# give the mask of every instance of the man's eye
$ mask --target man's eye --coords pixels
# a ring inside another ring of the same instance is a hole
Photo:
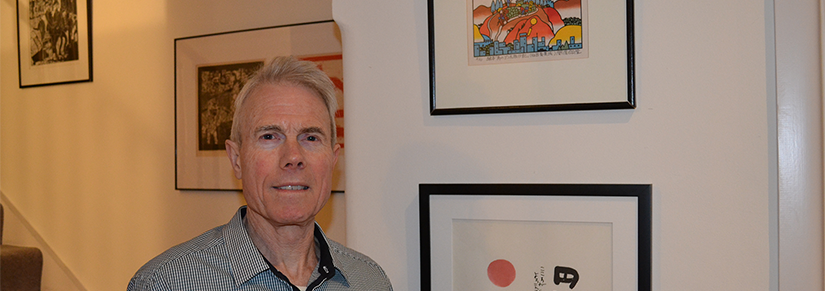
[[[265,134],[261,136],[261,138],[267,140],[271,140],[275,138],[276,137],[272,134]]]
[[[308,136],[307,139],[309,141],[316,141],[319,139],[315,136]]]

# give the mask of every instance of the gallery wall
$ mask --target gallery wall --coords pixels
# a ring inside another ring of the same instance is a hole
[[[636,1],[637,108],[633,110],[532,113],[429,117],[426,0],[268,1],[94,1],[94,83],[18,89],[15,0],[0,1],[0,189],[85,290],[122,290],[137,268],[159,252],[226,221],[244,200],[235,192],[183,192],[174,190],[174,81],[173,38],[333,18],[342,26],[347,99],[347,243],[379,261],[398,290],[419,290],[418,183],[648,183],[654,185],[653,264],[653,290],[685,290],[709,286],[721,290],[768,290],[771,276],[771,207],[775,200],[775,98],[772,91],[770,25],[771,1]],[[577,86],[594,86],[583,79]]]
[[[653,290],[686,290],[710,287],[720,290],[768,290],[775,284],[771,270],[772,226],[776,224],[771,209],[776,205],[775,142],[775,96],[773,83],[772,1],[635,1],[636,83],[638,106],[635,110],[556,112],[457,116],[429,116],[427,1],[334,0],[333,17],[342,29],[348,100],[348,241],[351,247],[365,251],[384,266],[397,290],[420,290],[418,183],[640,183],[653,184]],[[600,86],[583,79],[569,86]],[[589,5],[599,5],[599,1],[588,1]],[[555,72],[545,72],[551,79]]]
[[[303,22],[331,19],[331,1],[203,1],[199,0],[93,1],[93,46],[94,82],[23,89],[18,88],[16,23],[16,1],[0,1],[0,163],[0,190],[53,253],[46,253],[48,268],[57,268],[54,259],[63,262],[66,268],[58,279],[44,278],[44,290],[124,290],[129,279],[141,265],[164,250],[229,220],[239,206],[246,203],[238,192],[175,191],[174,96],[174,38]],[[7,234],[3,240],[14,243],[16,236],[23,242],[32,241],[32,234]],[[48,282],[71,282],[76,277],[79,286],[53,286]],[[9,229],[27,229],[17,226]]]

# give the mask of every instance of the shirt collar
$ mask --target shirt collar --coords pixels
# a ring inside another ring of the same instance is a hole
[[[330,278],[335,275],[335,267],[329,249],[329,245],[325,236],[319,225],[318,225],[316,221],[315,226],[314,233],[316,244],[319,250],[319,264],[318,271],[321,275],[321,277],[325,277]]]
[[[233,279],[234,279],[236,286],[240,286],[260,273],[268,270],[269,266],[260,253],[254,245],[244,225],[244,220],[247,210],[247,206],[242,206],[222,231],[226,242],[226,254],[229,260]]]
[[[329,241],[320,226],[316,221],[315,232],[315,238],[321,254],[319,262],[319,272],[330,280],[341,280],[344,285],[349,285],[347,280],[348,276],[346,269],[346,267],[341,265],[344,261],[339,257],[341,254],[337,251],[331,249]],[[324,265],[331,272],[328,276],[323,270]]]

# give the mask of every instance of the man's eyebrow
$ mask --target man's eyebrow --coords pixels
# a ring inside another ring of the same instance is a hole
[[[276,125],[265,125],[260,127],[259,127],[253,132],[256,134],[267,131],[272,131],[281,133],[284,132],[282,128],[280,126]]]
[[[279,133],[283,133],[285,132],[281,126],[277,125],[265,125],[257,128],[254,132],[256,134],[263,132],[271,131]],[[302,128],[300,133],[315,133],[323,135],[326,135],[322,128],[313,126],[310,127]]]
[[[327,135],[326,134],[320,127],[306,127],[308,128],[304,128],[300,131],[303,133],[315,133],[323,135]]]

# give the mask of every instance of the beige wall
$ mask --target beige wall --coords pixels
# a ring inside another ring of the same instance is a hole
[[[331,1],[203,1],[199,0],[93,1],[94,82],[23,89],[18,88],[15,0],[0,1],[0,155],[0,189],[59,259],[87,290],[123,290],[136,269],[161,251],[229,220],[238,206],[245,202],[236,192],[206,192],[176,191],[174,181],[174,38],[236,30],[310,21],[331,19]]]

